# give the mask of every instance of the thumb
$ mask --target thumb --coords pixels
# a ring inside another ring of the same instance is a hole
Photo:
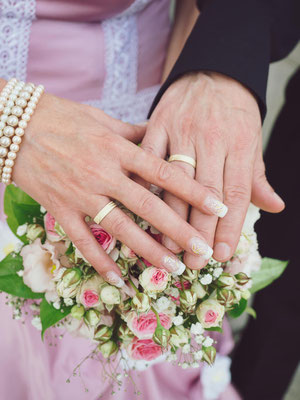
[[[261,155],[257,159],[254,166],[253,179],[251,200],[253,204],[265,211],[272,213],[278,213],[282,211],[285,207],[285,203],[275,191],[269,183],[266,177],[265,170],[265,166]]]

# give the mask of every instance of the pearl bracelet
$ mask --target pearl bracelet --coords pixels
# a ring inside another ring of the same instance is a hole
[[[14,165],[17,154],[20,145],[28,123],[44,90],[43,85],[36,86],[31,83],[26,84],[15,79],[12,79],[3,90],[0,95],[0,113],[2,110],[2,114],[0,118],[0,167],[2,171],[0,169],[1,181],[5,184],[11,183],[12,169]]]

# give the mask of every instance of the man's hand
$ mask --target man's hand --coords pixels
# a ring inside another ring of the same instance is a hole
[[[250,200],[257,206],[268,212],[280,212],[284,207],[284,203],[267,182],[262,154],[261,118],[256,100],[249,90],[235,80],[217,73],[204,73],[200,72],[186,75],[171,85],[163,96],[151,117],[142,145],[143,149],[162,158],[174,154],[183,154],[195,158],[197,162],[196,170],[186,163],[178,161],[171,163],[209,189],[228,206],[228,214],[222,219],[206,215],[192,207],[190,214],[188,204],[166,192],[164,196],[165,202],[182,217],[188,220],[207,241],[210,246],[214,246],[214,258],[220,261],[225,261],[231,258],[236,248]],[[185,254],[184,262],[191,268],[202,268],[208,261],[204,259],[190,254]],[[164,236],[164,245],[176,253],[181,250],[177,243]]]

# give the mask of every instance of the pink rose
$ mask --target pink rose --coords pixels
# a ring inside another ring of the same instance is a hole
[[[150,361],[155,359],[162,355],[162,350],[161,346],[157,344],[151,339],[145,339],[139,340],[138,338],[134,338],[130,345],[128,346],[127,351],[129,355],[132,359]]]
[[[167,286],[170,277],[169,273],[165,270],[154,267],[147,267],[142,273],[139,277],[139,278],[140,283],[146,292],[153,293],[162,292]]]
[[[83,302],[85,307],[89,308],[94,306],[98,303],[99,299],[99,296],[97,292],[93,290],[85,290],[83,294]]]
[[[209,299],[204,301],[197,307],[196,312],[197,317],[199,321],[204,328],[208,328],[220,326],[224,316],[225,310],[224,306],[220,304],[217,300],[211,299]]]
[[[127,319],[127,324],[130,330],[140,339],[151,339],[157,326],[157,319],[155,314],[152,310],[147,313],[141,313],[138,315],[135,311],[131,311],[128,315],[126,321]],[[167,329],[171,328],[172,322],[171,317],[164,313],[159,313],[160,321],[163,327]]]
[[[54,217],[48,212],[47,212],[44,217],[44,223],[47,237],[50,241],[54,242],[59,241],[61,240],[61,236],[55,231],[55,225],[56,221]]]
[[[116,244],[116,239],[102,228],[100,225],[93,223],[89,225],[89,227],[97,241],[102,247],[106,252],[108,255],[115,248]]]

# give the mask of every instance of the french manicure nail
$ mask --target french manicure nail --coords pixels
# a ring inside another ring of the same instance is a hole
[[[210,259],[213,253],[213,249],[206,243],[202,240],[199,238],[195,237],[190,240],[190,246],[193,253],[197,255],[200,255],[206,259]]]
[[[222,218],[227,214],[228,208],[227,206],[220,201],[213,197],[209,196],[205,199],[204,205],[207,209],[215,215],[221,218]]]
[[[169,256],[165,256],[163,257],[163,261],[162,263],[164,267],[170,270],[171,270],[171,272],[177,275],[180,275],[185,271],[186,267],[184,263],[183,263],[177,258]]]
[[[218,242],[214,247],[214,255],[217,259],[224,260],[228,259],[230,257],[231,251],[230,247],[225,243],[223,242]]]
[[[119,288],[123,287],[125,284],[125,283],[118,275],[118,274],[113,271],[108,271],[106,274],[106,278],[109,283]]]

